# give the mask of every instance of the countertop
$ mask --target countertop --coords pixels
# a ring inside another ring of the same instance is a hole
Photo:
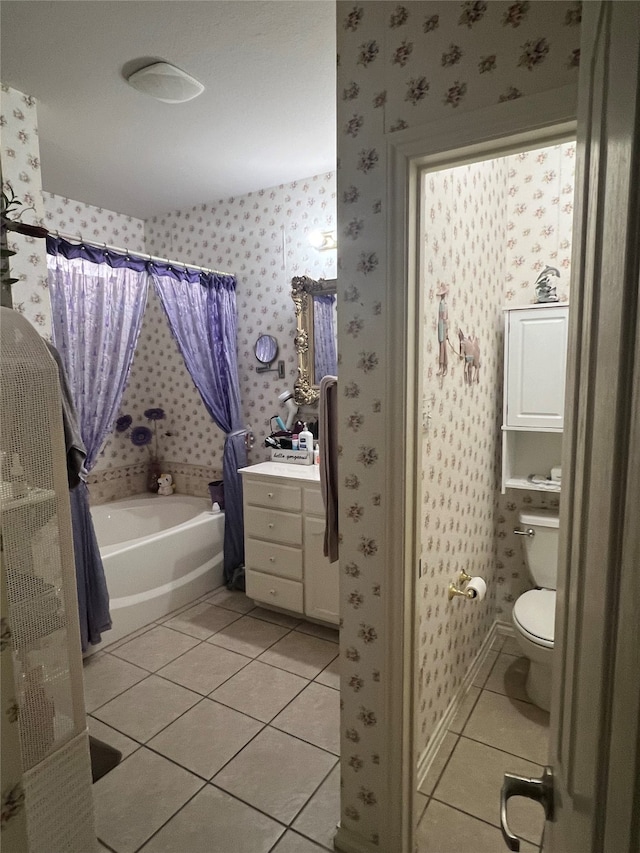
[[[292,480],[316,482],[320,483],[320,477],[319,466],[314,464],[308,465],[297,465],[288,463],[274,462],[263,462],[240,469],[239,470],[240,475],[256,475],[281,478]]]

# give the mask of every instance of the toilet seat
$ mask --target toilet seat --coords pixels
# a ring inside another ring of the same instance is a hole
[[[556,590],[540,589],[527,591],[516,600],[513,610],[513,619],[521,633],[532,642],[542,647],[553,648],[554,642],[554,631],[556,596]]]

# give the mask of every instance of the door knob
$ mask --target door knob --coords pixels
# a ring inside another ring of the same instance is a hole
[[[541,778],[528,778],[505,772],[500,798],[500,818],[502,835],[508,848],[517,853],[520,849],[520,839],[510,831],[507,819],[507,804],[509,799],[514,796],[520,796],[529,798],[542,803],[546,820],[552,820],[554,816],[554,801],[553,772],[551,767],[545,766]]]

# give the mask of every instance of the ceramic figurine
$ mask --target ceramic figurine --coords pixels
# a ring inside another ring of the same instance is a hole
[[[158,478],[158,494],[164,496],[168,496],[173,494],[175,488],[175,484],[173,482],[171,474],[161,474]]]
[[[460,328],[458,334],[460,342],[460,357],[464,359],[464,374],[465,384],[471,385],[474,381],[479,384],[479,372],[481,364],[479,341],[477,337],[473,336],[466,337]]]
[[[559,301],[556,290],[556,285],[551,283],[551,276],[560,277],[560,272],[555,268],[547,265],[539,275],[535,283],[536,303],[551,303]]]
[[[438,331],[439,353],[439,367],[436,375],[444,377],[447,373],[448,367],[447,340],[448,340],[448,310],[445,298],[448,293],[448,287],[444,284],[439,284],[436,294],[440,299],[438,310]]]

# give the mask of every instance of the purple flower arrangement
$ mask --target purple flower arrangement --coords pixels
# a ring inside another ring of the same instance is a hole
[[[153,451],[150,447],[150,455],[152,460],[158,460],[158,445],[157,422],[166,418],[165,411],[161,408],[150,408],[144,411],[144,417],[151,423],[152,427],[141,425],[131,428],[133,420],[131,416],[127,414],[121,416],[116,420],[115,427],[116,432],[123,433],[127,433],[133,445],[137,447],[149,446],[153,442]],[[171,436],[172,432],[166,432],[162,433],[166,436]]]

